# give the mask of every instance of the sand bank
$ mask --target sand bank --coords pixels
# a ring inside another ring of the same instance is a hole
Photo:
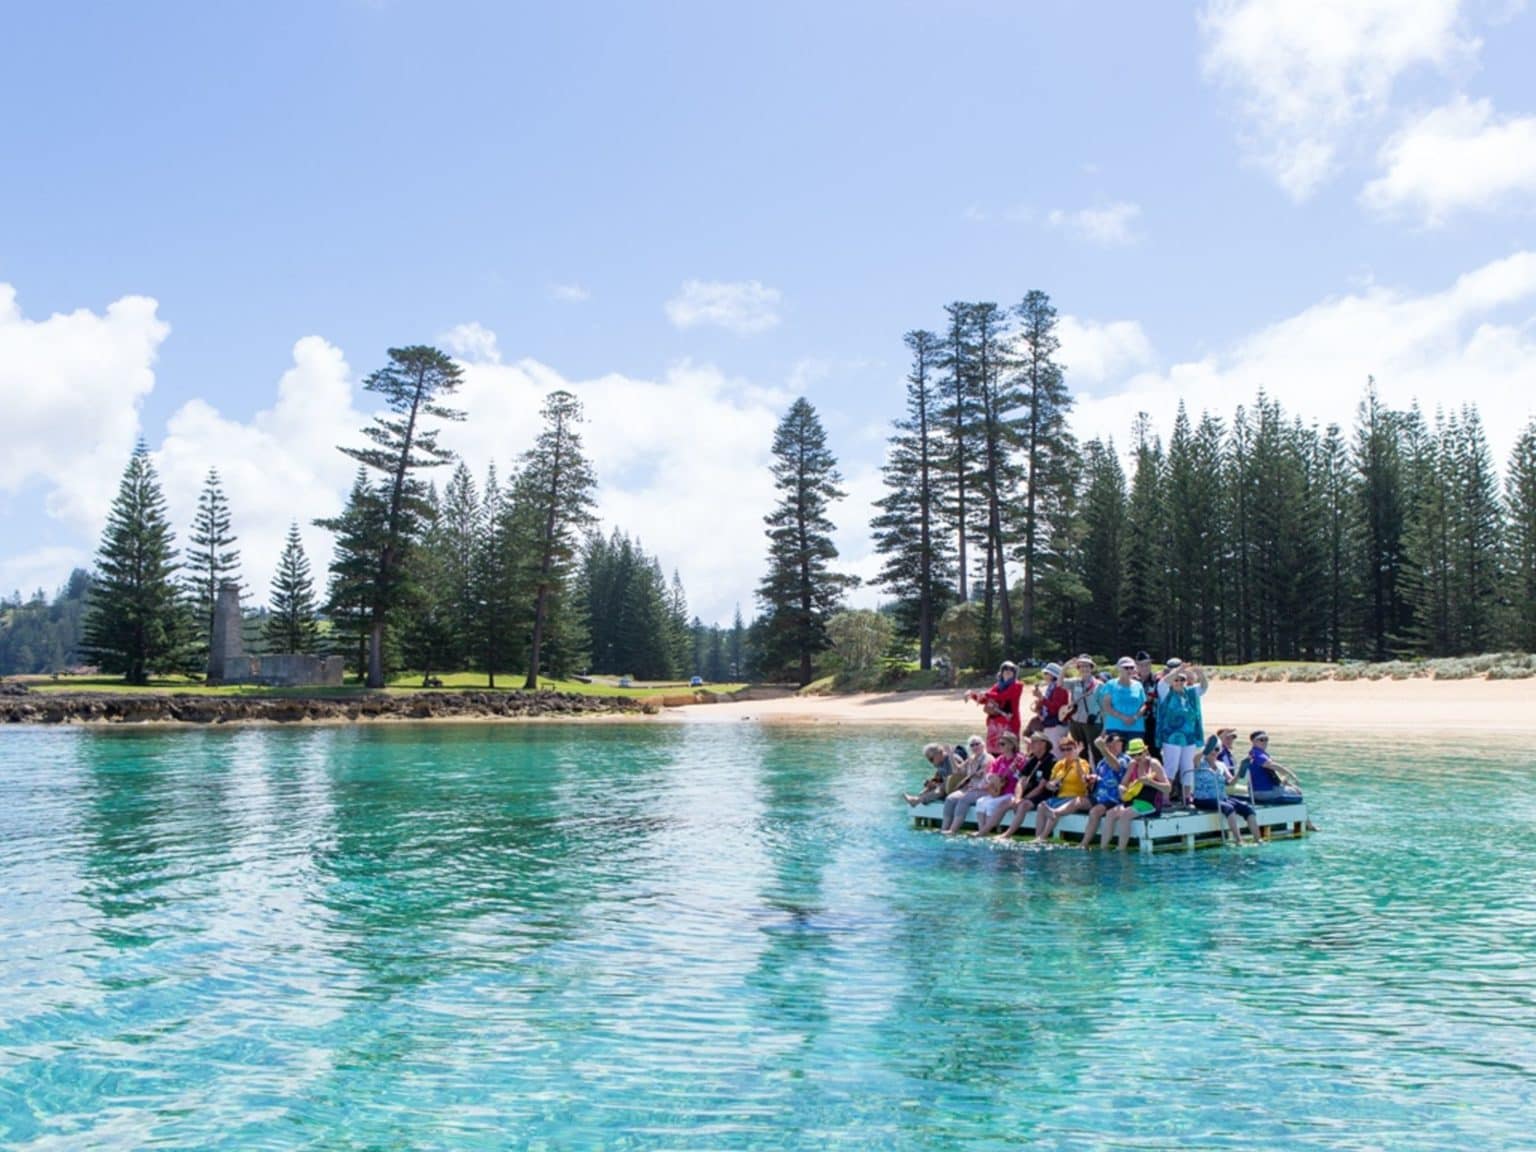
[[[1213,682],[1204,707],[1208,728],[1231,725],[1244,734],[1259,726],[1284,732],[1399,732],[1412,737],[1490,734],[1536,736],[1536,680],[1445,680],[1401,680],[1294,683]],[[881,725],[933,729],[938,736],[951,739],[956,731],[981,730],[981,711],[958,691],[803,697],[691,706],[666,710],[667,720],[697,723],[737,723],[747,720],[765,723],[824,725]]]

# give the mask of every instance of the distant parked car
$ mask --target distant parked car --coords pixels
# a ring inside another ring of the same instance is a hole
[[[621,676],[618,682],[618,686],[621,688],[629,688],[633,687],[632,679],[628,676]]]
[[[704,684],[703,677],[695,675],[690,679],[690,687],[702,687]]]

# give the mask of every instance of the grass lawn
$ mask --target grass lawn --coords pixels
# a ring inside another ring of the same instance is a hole
[[[717,684],[707,683],[700,689],[690,688],[686,681],[636,682],[630,687],[622,688],[605,680],[591,683],[574,680],[563,680],[541,677],[539,688],[587,696],[627,697],[637,699],[684,694],[696,691],[707,691],[715,693],[730,693],[747,686],[742,683]],[[444,689],[485,690],[487,678],[483,671],[438,674]],[[439,691],[443,689],[420,689],[421,674],[413,673],[391,678],[390,691]],[[497,672],[497,690],[521,690],[525,674]]]
[[[117,694],[160,694],[181,693],[201,696],[343,698],[364,694],[367,690],[354,682],[338,687],[303,687],[281,688],[252,685],[211,686],[185,677],[156,678],[146,685],[128,685],[119,677],[106,676],[14,677],[37,693],[103,692]],[[633,688],[620,688],[615,685],[541,678],[540,688],[582,695],[645,698],[692,692],[685,682],[637,683]],[[386,692],[405,695],[446,690],[486,690],[486,675],[479,672],[439,674],[445,688],[422,689],[420,673],[402,674],[392,678]],[[497,673],[497,691],[521,690],[523,677],[521,673]],[[704,690],[719,693],[734,692],[745,684],[706,684]]]

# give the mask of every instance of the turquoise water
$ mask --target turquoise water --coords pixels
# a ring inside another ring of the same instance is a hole
[[[883,732],[773,733],[742,725],[11,732],[0,734],[0,1146],[34,1148],[585,1148],[642,1149],[1130,1147],[1508,1148],[1536,1143],[1536,806],[1520,800],[1492,821],[1488,800],[1529,796],[1527,759],[1513,746],[1483,750],[1468,783],[1465,751],[1421,749],[1399,767],[1375,767],[1385,746],[1276,744],[1276,753],[1305,772],[1324,833],[1303,842],[1142,858],[958,841],[912,830],[896,793],[924,776],[914,737]]]

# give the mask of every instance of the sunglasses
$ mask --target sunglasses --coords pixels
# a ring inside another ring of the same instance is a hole
[[[1257,743],[1266,744],[1269,742],[1268,737],[1262,737],[1254,741]]]

